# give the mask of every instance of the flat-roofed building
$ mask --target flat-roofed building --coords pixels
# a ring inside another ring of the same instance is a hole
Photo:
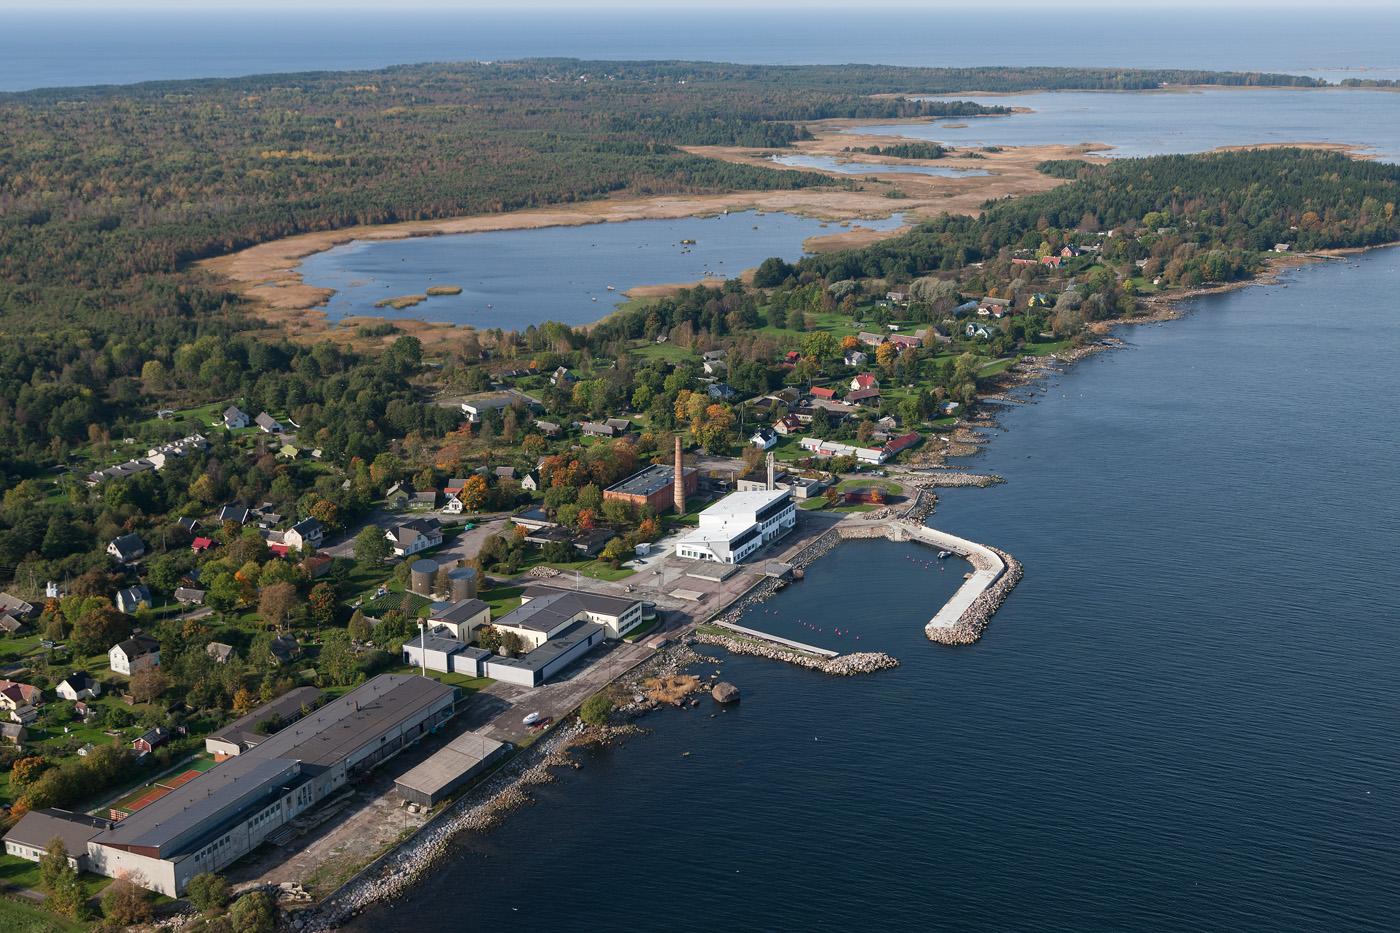
[[[314,710],[326,695],[316,687],[304,686],[296,688],[239,718],[206,737],[205,741],[206,751],[220,760],[239,755],[266,740],[272,733],[301,718],[308,711]]]
[[[68,863],[73,870],[84,871],[88,869],[87,842],[113,825],[111,821],[58,809],[42,809],[27,812],[4,837],[4,850],[6,854],[38,863],[54,839],[61,839],[68,854]]]
[[[457,737],[395,781],[396,790],[404,800],[426,806],[434,805],[475,776],[485,771],[507,751],[508,746],[487,737],[468,732]]]
[[[330,702],[187,783],[177,787],[111,826],[97,830],[86,842],[87,868],[112,878],[125,873],[146,888],[175,898],[182,894],[189,879],[200,872],[220,870],[260,845],[268,836],[366,772],[441,726],[455,711],[457,689],[423,677],[385,674]],[[35,833],[27,829],[13,841],[24,846]]]
[[[769,543],[788,533],[796,525],[796,512],[790,489],[735,492],[699,513],[699,526],[678,541],[676,552],[680,558],[736,564]]]
[[[639,510],[648,506],[657,515],[673,508],[675,471],[673,466],[664,464],[653,464],[606,489],[603,494],[604,499],[625,502]],[[697,468],[683,468],[683,485],[687,496],[693,495],[698,489],[699,474]]]
[[[434,604],[426,621],[432,629],[446,629],[454,639],[467,642],[472,640],[475,629],[490,622],[490,606],[480,599],[470,598],[447,603]]]

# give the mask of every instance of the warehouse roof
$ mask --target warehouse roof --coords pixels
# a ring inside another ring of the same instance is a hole
[[[607,488],[607,492],[627,495],[647,497],[673,485],[674,481],[674,466],[663,464],[654,464]],[[684,476],[696,472],[694,468],[685,468]]]
[[[209,739],[228,742],[243,746],[255,745],[267,739],[269,735],[257,732],[257,726],[264,721],[278,720],[285,722],[300,718],[302,707],[315,708],[325,695],[319,688],[304,685],[294,689],[272,701],[259,707],[208,736]]]

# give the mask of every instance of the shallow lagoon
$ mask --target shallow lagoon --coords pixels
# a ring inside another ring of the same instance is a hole
[[[949,178],[987,176],[989,172],[982,169],[965,169],[932,165],[842,161],[832,156],[810,155],[785,155],[771,157],[771,161],[784,166],[815,169],[834,172],[842,174],[863,176],[885,174],[917,174]]]
[[[1107,154],[1122,157],[1206,151],[1220,146],[1299,142],[1328,142],[1371,148],[1371,154],[1386,161],[1400,160],[1400,95],[1378,90],[1197,89],[1153,92],[1053,92],[996,96],[985,100],[1006,106],[1030,108],[1033,112],[996,117],[965,118],[933,123],[897,123],[851,128],[851,135],[890,135],[945,143],[956,148],[1094,143],[1114,146]]]
[[[324,307],[331,321],[361,314],[516,330],[553,320],[577,326],[599,320],[625,300],[623,291],[638,286],[695,281],[708,276],[731,278],[772,256],[797,259],[808,237],[841,232],[841,225],[785,213],[740,212],[704,218],[623,221],[585,225],[354,242],[308,257],[297,269],[307,284],[336,290]],[[431,286],[461,286],[461,294],[436,296],[403,311],[374,306],[383,299],[423,293]],[[886,219],[855,221],[850,225],[884,230],[902,225],[901,214]]]

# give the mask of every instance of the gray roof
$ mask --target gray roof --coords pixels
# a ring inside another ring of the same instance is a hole
[[[539,671],[581,643],[601,632],[605,632],[604,627],[597,623],[580,620],[520,658],[494,658],[491,663],[506,665],[532,671]]]
[[[649,496],[674,484],[674,469],[671,465],[661,464],[654,464],[609,487],[606,491],[628,495]],[[685,468],[685,475],[695,472],[695,468]]]
[[[141,633],[119,643],[116,647],[120,648],[126,655],[130,659],[159,651],[159,643],[154,637]]]
[[[27,812],[4,839],[44,850],[55,837],[61,839],[70,855],[75,857],[85,855],[87,842],[112,825],[111,821],[56,809],[44,809]]]
[[[523,594],[528,599],[522,605],[499,620],[499,624],[527,630],[548,633],[585,611],[619,616],[638,601],[606,596],[584,592],[564,590],[541,586],[527,588]]]
[[[479,614],[484,610],[489,613],[489,605],[479,599],[470,598],[447,604],[441,604],[441,608],[435,606],[429,615],[429,620],[435,622],[445,622],[453,624],[460,624]]]
[[[309,767],[322,768],[333,764],[363,743],[365,735],[375,733],[452,694],[456,689],[419,676],[384,674],[369,681],[339,699],[331,701],[307,717],[272,736],[244,756],[297,758]]]
[[[234,757],[131,814],[95,838],[97,843],[123,847],[141,846],[156,849],[164,859],[173,857],[177,848],[197,833],[200,837],[245,813],[251,804],[259,803],[281,790],[287,779],[296,776],[297,761],[289,759],[256,757],[246,754]]]
[[[456,738],[418,765],[395,780],[396,786],[434,797],[500,754],[505,746],[501,742],[467,731]]]
[[[246,714],[213,733],[208,738],[227,742],[244,747],[250,747],[263,741],[269,736],[257,732],[256,728],[261,722],[279,719],[286,722],[300,717],[303,706],[314,709],[325,694],[317,687],[303,686],[294,689]]]
[[[135,532],[117,537],[112,544],[122,557],[139,554],[145,550],[145,545],[141,538]]]
[[[465,643],[449,636],[421,632],[412,639],[404,643],[404,647],[412,647],[449,654],[453,654],[467,647]]]

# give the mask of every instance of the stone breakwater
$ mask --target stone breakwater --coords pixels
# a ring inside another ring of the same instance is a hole
[[[531,802],[525,788],[555,780],[550,768],[571,765],[566,748],[581,739],[585,730],[578,723],[557,730],[506,764],[503,768],[442,813],[410,839],[348,882],[317,908],[295,914],[290,920],[291,928],[309,933],[326,933],[339,929],[346,920],[373,903],[399,896],[447,853],[452,838],[467,830],[482,831],[497,825],[507,813]]]
[[[972,564],[973,572],[963,585],[925,626],[926,637],[938,643],[952,645],[971,644],[980,638],[990,619],[1023,575],[1021,565],[1007,553],[938,531],[919,522],[907,519],[900,521],[869,521],[838,526],[836,530],[842,539],[886,538],[896,541],[916,541],[958,554]]]
[[[789,663],[835,676],[851,676],[870,673],[899,666],[899,660],[885,653],[871,652],[852,653],[829,658],[824,658],[781,646],[775,643],[745,638],[739,639],[711,632],[696,632],[695,639],[698,643],[720,647],[732,653],[754,656]]]
[[[937,626],[932,620],[925,628],[926,637],[933,641],[948,645],[967,645],[979,640],[991,618],[995,614],[1011,591],[1022,580],[1023,570],[1022,565],[1008,553],[995,548],[988,548],[999,556],[1005,568],[993,584],[981,592],[951,626]]]
[[[963,472],[932,472],[925,475],[926,480],[930,486],[935,487],[954,488],[959,487],[974,487],[985,488],[1005,482],[1004,478],[994,474],[988,475]]]

